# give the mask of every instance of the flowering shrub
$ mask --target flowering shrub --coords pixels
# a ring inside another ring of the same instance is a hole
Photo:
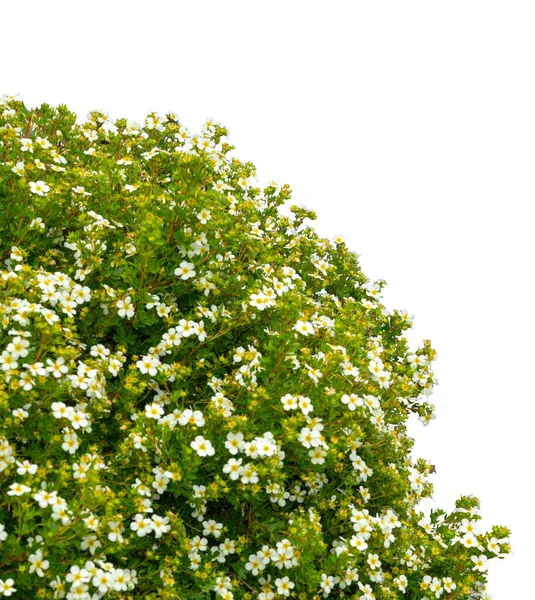
[[[450,515],[437,509],[427,518],[417,509],[420,499],[432,495],[429,462],[413,459],[405,423],[412,412],[426,424],[432,417],[433,351],[429,343],[412,353],[404,336],[412,321],[407,312],[387,311],[379,300],[383,282],[369,282],[343,241],[320,239],[307,222],[315,214],[294,206],[288,218],[278,210],[291,197],[288,186],[255,187],[254,165],[230,158],[225,128],[209,121],[200,135],[191,135],[173,114],[148,116],[143,127],[93,111],[82,125],[65,107],[29,109],[13,97],[3,97],[0,108],[0,596],[79,599],[113,598],[248,599],[348,597],[361,599],[485,598],[487,560],[509,553],[507,528],[478,531],[478,499],[464,496]]]

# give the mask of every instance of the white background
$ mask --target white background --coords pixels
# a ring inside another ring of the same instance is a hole
[[[435,369],[439,384],[432,398],[439,416],[429,427],[415,426],[416,453],[437,465],[435,505],[451,510],[458,495],[474,493],[481,501],[485,528],[497,523],[512,528],[513,557],[491,563],[489,589],[495,600],[533,599],[533,495],[534,351],[533,218],[535,139],[535,8],[532,2],[410,1],[383,2],[225,1],[213,2],[31,1],[2,3],[0,14],[0,93],[18,94],[29,108],[43,103],[65,104],[84,118],[90,108],[141,121],[149,111],[176,112],[189,130],[197,133],[208,117],[227,125],[237,158],[255,163],[261,185],[272,179],[293,186],[293,201],[318,211],[317,231],[323,236],[343,235],[350,248],[360,254],[364,271],[370,278],[388,281],[384,299],[388,308],[406,308],[414,317],[414,347],[429,337],[438,353]]]

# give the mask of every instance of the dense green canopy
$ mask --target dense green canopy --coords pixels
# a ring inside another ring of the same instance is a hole
[[[403,335],[412,323],[408,313],[388,310],[379,302],[383,282],[370,282],[343,241],[320,239],[308,223],[315,215],[302,207],[280,210],[291,196],[288,186],[255,187],[255,166],[232,159],[224,128],[209,121],[199,135],[191,135],[173,115],[150,114],[142,126],[94,112],[81,124],[65,107],[28,109],[18,100],[4,96],[0,108],[0,595],[24,598],[201,598],[246,599],[346,597],[362,599],[485,598],[486,560],[509,552],[507,528],[478,532],[477,498],[463,497],[452,514],[434,510],[428,518],[418,510],[419,499],[432,495],[429,462],[413,459],[405,425],[413,412],[426,424],[432,416],[433,351],[429,343],[413,352]]]

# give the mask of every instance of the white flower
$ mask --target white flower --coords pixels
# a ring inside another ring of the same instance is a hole
[[[117,126],[111,122],[110,121],[106,121],[101,125],[100,129],[104,131],[107,135],[110,132],[114,134],[117,134],[118,130]]]
[[[87,427],[90,423],[89,419],[89,415],[79,410],[72,410],[67,417],[71,422],[74,429],[78,429]]]
[[[478,531],[477,522],[465,518],[465,519],[462,520],[461,525],[458,530],[463,533],[471,533],[475,535],[476,535]]]
[[[73,472],[73,476],[74,478],[82,480],[82,481],[86,479],[86,474],[89,469],[89,465],[84,462],[79,463],[81,464],[75,463],[72,466]]]
[[[135,482],[132,486],[140,496],[146,496],[150,497],[151,495],[151,491],[149,487],[142,483],[140,479],[138,477]]]
[[[72,522],[72,517],[73,513],[67,509],[66,504],[54,504],[52,507],[52,515],[53,520],[61,520],[62,524],[64,525],[68,524]]]
[[[218,547],[221,553],[225,556],[230,554],[234,554],[236,551],[235,545],[235,541],[229,539],[229,538],[225,538],[225,542],[221,543]]]
[[[153,529],[152,525],[152,521],[149,519],[144,517],[143,514],[136,514],[134,520],[130,525],[131,529],[136,532],[139,537],[143,537]]]
[[[7,346],[6,350],[11,354],[14,359],[16,359],[27,356],[29,351],[28,350],[30,343],[28,340],[24,339],[19,336],[13,338],[11,343]]]
[[[131,296],[126,296],[125,298],[117,301],[116,306],[118,309],[118,314],[121,318],[125,318],[131,319],[134,315],[134,306],[131,302]]]
[[[40,146],[40,147],[44,149],[48,149],[52,147],[52,144],[45,138],[37,137],[36,140],[36,144]]]
[[[32,376],[47,376],[48,374],[47,370],[44,367],[43,363],[39,362],[38,362],[31,365],[27,364],[22,365],[27,368],[30,372]]]
[[[97,569],[95,575],[92,580],[92,584],[96,587],[101,594],[105,594],[110,588],[113,584],[113,578],[112,574],[107,571],[101,569]]]
[[[324,458],[327,454],[322,448],[316,447],[316,448],[309,450],[308,454],[311,458],[312,465],[313,464],[324,464],[325,460]]]
[[[54,377],[59,378],[62,374],[66,374],[68,372],[68,368],[65,364],[65,359],[61,356],[55,359],[57,360],[47,359],[47,365],[46,370],[51,373]]]
[[[150,150],[146,152],[141,153],[141,156],[149,160],[160,153],[160,149],[157,147],[155,147]]]
[[[180,319],[179,323],[176,327],[176,333],[180,336],[184,337],[188,337],[194,334],[196,327],[196,323],[193,321],[188,321],[185,319]]]
[[[25,409],[21,407],[16,409],[12,410],[12,415],[16,418],[22,421],[22,420],[26,419],[29,415],[28,411],[25,410]]]
[[[304,415],[308,415],[313,410],[313,406],[310,399],[308,397],[300,396],[299,397],[299,402],[298,400],[299,407]]]
[[[203,415],[201,411],[192,411],[190,408],[183,410],[178,419],[180,425],[184,426],[188,424],[191,424],[201,428],[205,423]]]
[[[81,568],[76,565],[72,565],[70,569],[65,578],[67,582],[72,584],[71,588],[73,589],[80,586],[85,583],[89,582],[91,578],[91,574],[85,569]]]
[[[29,556],[29,561],[31,564],[29,571],[30,574],[34,572],[40,577],[44,577],[44,571],[48,569],[49,565],[49,561],[43,559],[42,549],[39,549],[33,554]]]
[[[40,196],[43,196],[47,194],[50,189],[50,187],[41,180],[34,182],[29,182],[30,188],[31,193],[36,194]]]
[[[246,570],[251,571],[253,575],[258,576],[259,572],[264,570],[266,566],[262,559],[260,554],[251,554],[248,561],[245,566]]]
[[[124,250],[127,256],[131,256],[135,254],[137,251],[137,249],[134,243],[128,243],[124,246]]]
[[[463,536],[460,541],[466,548],[471,548],[476,547],[478,546],[478,542],[476,537],[475,537],[473,533],[469,532]]]
[[[238,459],[230,458],[223,468],[223,472],[230,475],[231,480],[236,480],[240,477],[240,473],[242,469],[242,458]]]
[[[201,538],[199,536],[195,536],[190,540],[191,542],[191,548],[195,551],[199,551],[203,552],[207,550],[207,547],[208,541],[205,537]]]
[[[259,479],[255,465],[250,462],[242,467],[240,474],[241,482],[245,484],[249,483],[254,484],[258,483]]]
[[[381,566],[381,562],[378,555],[373,553],[368,555],[367,561],[369,565],[372,569],[379,569]]]
[[[211,519],[209,520],[205,520],[202,524],[204,528],[203,531],[203,535],[212,535],[216,538],[220,536],[223,528],[223,523],[217,523],[215,520]]]
[[[70,434],[64,434],[64,442],[62,445],[62,449],[70,454],[74,454],[79,446],[79,442],[76,433]]]
[[[488,541],[487,547],[489,551],[494,553],[495,554],[499,554],[501,549],[498,541],[497,538],[493,537]]]
[[[290,590],[294,588],[295,584],[291,581],[290,581],[288,576],[283,577],[275,579],[275,583],[277,587],[277,593],[284,596],[290,596]]]
[[[59,320],[59,318],[55,312],[49,309],[43,309],[41,312],[42,315],[49,324],[51,325]]]
[[[281,401],[285,410],[297,409],[298,405],[298,399],[290,394],[287,394],[281,398]]]
[[[88,192],[87,192],[83,186],[74,186],[73,188],[72,186],[72,191],[76,194],[80,194],[88,196],[92,194]]]
[[[23,260],[23,256],[19,248],[15,246],[13,246],[12,248],[11,246],[11,251],[10,258],[15,261],[19,262]]]
[[[167,122],[167,118],[156,113],[152,113],[146,117],[145,124],[146,129],[157,129],[158,131],[162,131],[165,129],[163,124]]]
[[[330,593],[334,586],[336,581],[335,578],[324,573],[323,572],[321,576],[322,582],[321,580],[320,587],[323,589],[324,593],[324,597],[330,594]]]
[[[442,584],[441,580],[434,576],[429,587],[429,590],[434,593],[436,598],[440,598],[443,592]]]
[[[83,550],[89,549],[90,553],[93,555],[98,547],[102,546],[101,542],[97,539],[96,535],[89,535],[84,537],[79,547]]]
[[[322,376],[322,372],[315,368],[307,364],[305,364],[307,371],[308,376],[317,384],[319,380]]]
[[[55,491],[49,492],[43,489],[32,496],[39,504],[40,508],[47,508],[48,506],[52,506],[58,502],[57,492]]]
[[[196,216],[202,224],[206,224],[209,219],[210,221],[211,217],[211,216],[210,212],[206,209],[202,209]]]
[[[19,496],[25,493],[31,492],[31,488],[20,483],[14,483],[10,485],[10,491],[7,492],[8,495],[13,496]]]
[[[258,294],[253,293],[250,297],[249,304],[260,310],[264,310],[268,305],[270,301],[268,297],[263,293],[261,292]]]
[[[155,533],[155,537],[159,538],[165,533],[169,532],[171,528],[169,524],[169,517],[161,517],[157,515],[152,515],[151,519],[152,519],[151,525],[152,529]]]
[[[17,591],[15,587],[13,587],[14,581],[12,578],[9,578],[4,581],[0,579],[0,595],[3,595],[8,597],[12,595],[12,594]]]
[[[130,589],[128,586],[132,579],[129,569],[116,569],[113,573],[114,578],[113,585],[113,589],[118,592],[124,592],[128,589]]]
[[[256,450],[259,456],[273,456],[277,450],[277,446],[273,439],[268,436],[269,432],[263,435],[265,436],[255,438],[254,443],[255,441]]]
[[[401,575],[401,576],[395,578],[394,581],[394,585],[396,585],[401,592],[405,593],[407,585],[408,585],[408,581],[405,575]]]
[[[197,453],[200,457],[210,456],[214,455],[215,451],[210,441],[206,439],[202,436],[196,436],[195,440],[190,443],[190,445]]]
[[[476,570],[482,572],[486,571],[488,568],[487,561],[487,557],[482,554],[478,556],[475,555],[471,556],[471,560],[475,563],[473,570]]]
[[[360,535],[354,535],[350,540],[350,545],[354,547],[358,550],[363,552],[364,551],[368,548],[368,546],[364,538]]]
[[[377,381],[378,381],[380,387],[384,389],[386,389],[391,385],[390,378],[390,373],[386,371],[383,371],[373,378]]]
[[[349,394],[351,395],[344,394],[341,399],[342,403],[347,404],[348,408],[352,411],[354,411],[358,406],[362,406],[363,402],[362,398],[359,397],[354,394]]]
[[[244,452],[248,457],[253,458],[253,459],[258,458],[258,452],[257,445],[255,440],[252,440],[244,444]]]
[[[158,371],[157,367],[161,365],[160,360],[156,357],[150,355],[142,356],[142,359],[136,362],[136,365],[140,371],[144,374],[148,374],[152,376],[156,375]]]
[[[66,405],[62,402],[53,402],[51,406],[53,413],[54,417],[59,419],[60,418],[68,418],[75,410],[71,407]]]
[[[369,584],[364,585],[359,580],[358,585],[360,589],[363,593],[360,597],[359,595],[359,600],[374,600],[375,596],[371,587]]]
[[[165,305],[166,304],[160,304],[160,305],[156,307],[156,311],[159,317],[164,318],[168,317],[170,313],[171,309],[170,307]]]
[[[108,535],[108,539],[113,542],[117,542],[122,543],[124,539],[122,535],[123,528],[120,522],[113,521],[108,523],[108,527],[109,527],[111,531]]]
[[[298,439],[305,448],[320,446],[322,442],[321,437],[321,433],[316,429],[311,429],[306,427],[301,430]]]
[[[418,355],[414,355],[414,354],[407,357],[411,367],[415,368],[419,366],[424,367],[427,363],[427,358],[424,356]]]
[[[91,298],[91,291],[89,287],[77,284],[72,290],[72,295],[77,304],[83,304],[84,302],[88,302]]]
[[[5,350],[0,356],[0,363],[3,370],[7,371],[14,370],[18,367],[18,362],[13,358],[14,357]]]
[[[148,418],[159,419],[164,412],[164,410],[158,402],[154,402],[145,406],[145,414]]]
[[[194,269],[195,265],[186,261],[182,261],[179,266],[175,269],[174,273],[176,276],[180,276],[182,280],[186,280],[195,276],[196,273]]]
[[[306,321],[298,320],[293,329],[305,336],[315,333],[315,331],[311,323],[310,323]]]
[[[38,468],[39,467],[35,464],[30,463],[27,459],[22,462],[17,461],[18,468],[17,473],[21,475],[28,474],[28,473],[32,475],[36,473]]]
[[[21,151],[24,152],[30,151],[28,152],[33,153],[33,142],[31,139],[27,138],[23,138],[20,140],[21,144]]]
[[[194,495],[195,498],[204,498],[206,494],[206,486],[200,485],[201,486],[195,485],[193,485]]]

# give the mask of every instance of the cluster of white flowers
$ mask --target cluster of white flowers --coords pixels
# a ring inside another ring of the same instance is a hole
[[[252,572],[253,575],[257,575],[266,568],[268,564],[272,563],[279,569],[289,569],[298,566],[299,562],[295,554],[295,550],[288,538],[283,540],[276,542],[275,548],[266,544],[257,553],[249,555],[248,561],[245,566],[247,570]]]
[[[234,373],[234,379],[239,385],[250,390],[257,387],[257,374],[264,369],[259,362],[263,355],[253,346],[249,344],[247,351],[241,346],[235,349],[234,355],[233,359],[235,363],[243,363]]]
[[[143,537],[150,532],[154,532],[156,538],[160,538],[165,533],[169,532],[171,528],[169,524],[169,517],[161,517],[152,513],[150,518],[145,517],[144,514],[137,513],[134,517],[133,521],[130,524],[130,529],[136,532],[136,536]]]
[[[10,520],[0,524],[0,543],[25,544],[23,577],[0,579],[0,596],[11,596],[31,582],[30,596],[49,594],[69,600],[147,594],[147,571],[153,586],[207,585],[223,600],[243,597],[245,586],[259,600],[307,594],[297,570],[317,567],[329,552],[315,594],[352,594],[363,600],[406,592],[417,576],[421,591],[438,598],[457,589],[453,577],[425,574],[431,556],[422,540],[436,543],[437,552],[448,546],[432,521],[421,521],[413,537],[412,523],[417,501],[431,489],[424,463],[413,464],[403,423],[411,410],[427,423],[434,414],[425,399],[435,383],[430,347],[410,352],[369,331],[383,331],[391,315],[408,324],[406,313],[391,314],[378,302],[383,284],[366,281],[340,239],[320,240],[303,222],[307,209],[292,207],[292,217],[275,218],[272,208],[290,193],[274,183],[259,191],[252,167],[229,158],[223,129],[210,122],[194,137],[178,123],[176,115],[151,113],[143,124],[111,122],[107,115],[94,110],[86,123],[45,135],[39,123],[30,132],[13,99],[0,99],[1,172],[31,200],[23,231],[0,250],[0,409],[7,408],[0,432],[0,469]],[[479,534],[473,520],[463,520],[447,540],[450,548],[470,549],[469,574],[482,578],[490,558],[508,551],[505,533]],[[31,542],[17,523],[23,514],[33,534],[50,526],[76,556],[61,559],[46,535]],[[67,228],[50,208],[55,201],[70,219]],[[390,562],[400,568],[388,584],[382,569]],[[192,160],[207,179],[190,182]],[[125,557],[118,567],[107,561],[106,555]],[[111,198],[100,199],[108,185],[114,190]],[[342,493],[346,480],[355,494]],[[397,532],[407,526],[407,540]]]

